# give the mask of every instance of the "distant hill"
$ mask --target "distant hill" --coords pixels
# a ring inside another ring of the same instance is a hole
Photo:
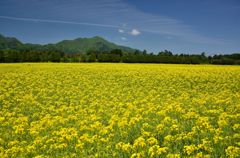
[[[55,44],[39,45],[41,44],[33,44],[29,43],[25,44],[19,41],[18,39],[10,37],[5,37],[2,35],[0,35],[0,50],[7,49],[12,49],[22,51],[26,50],[29,51],[29,50],[34,51],[59,51],[63,52],[67,54],[86,53],[89,50],[91,50],[103,52],[108,52],[115,49],[120,49],[125,52],[132,53],[136,51],[137,50],[129,47],[123,46],[122,46],[112,43],[101,37],[97,36],[90,38],[79,38],[72,40],[64,40]]]
[[[129,52],[133,52],[136,50],[131,48],[117,45],[108,41],[101,37],[97,36],[96,36],[92,38],[79,38],[72,40],[65,40],[55,44],[56,48],[64,52],[66,52],[72,54],[77,52],[78,53],[85,52],[89,50],[95,50],[103,52],[110,51],[114,49],[121,49],[122,51]]]
[[[12,49],[17,49],[23,45],[20,41],[15,38],[11,37],[4,37],[4,36],[0,34],[0,50],[5,49],[9,49],[7,48]]]

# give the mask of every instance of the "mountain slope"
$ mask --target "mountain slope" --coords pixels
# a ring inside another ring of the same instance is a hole
[[[0,50],[9,48],[10,49],[15,49],[21,51],[25,50],[38,51],[60,51],[69,54],[84,53],[88,51],[88,50],[92,50],[104,52],[108,52],[114,49],[121,49],[122,51],[131,53],[135,51],[137,49],[131,49],[133,48],[117,45],[108,41],[101,37],[97,36],[90,38],[79,38],[72,40],[64,40],[55,44],[40,45],[38,44],[23,44],[18,40],[15,38],[3,37],[5,36],[0,35]]]
[[[119,46],[106,40],[101,37],[97,36],[96,36],[92,38],[78,38],[74,40],[65,40],[55,44],[56,48],[61,50],[62,51],[70,54],[75,53],[79,53],[86,52],[89,50],[106,51],[110,51],[114,49],[120,49],[123,51],[129,52],[133,52],[136,50],[128,47],[120,46]]]
[[[0,50],[5,49],[17,49],[23,45],[20,41],[15,38],[11,37],[4,37],[4,36],[0,34]]]

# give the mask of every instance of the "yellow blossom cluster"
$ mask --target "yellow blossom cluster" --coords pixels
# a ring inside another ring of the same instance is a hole
[[[187,157],[226,157],[235,158],[240,157],[240,66],[190,65],[138,64],[105,64],[93,63],[89,64],[47,63],[23,63],[21,64],[0,64],[0,157],[30,157],[41,158],[64,157],[125,157],[140,158],[147,157],[151,158],[160,157],[174,158]]]

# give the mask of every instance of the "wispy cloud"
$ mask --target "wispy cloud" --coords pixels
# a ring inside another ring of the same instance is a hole
[[[128,39],[125,37],[121,37],[121,40],[126,41]]]
[[[118,29],[119,34],[120,33],[124,33],[125,31],[122,29]]]
[[[69,24],[80,25],[95,26],[101,27],[114,28],[119,28],[119,26],[115,25],[99,24],[95,23],[81,22],[68,21],[56,20],[41,19],[31,18],[15,17],[4,16],[0,16],[0,18],[5,19],[15,20],[24,21],[40,22],[50,23],[54,23]]]

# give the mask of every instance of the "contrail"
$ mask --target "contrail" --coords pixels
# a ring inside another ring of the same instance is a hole
[[[115,28],[120,29],[118,28],[122,29],[120,28],[127,30],[131,30],[131,29],[125,26],[109,25],[105,24],[91,23],[83,22],[67,21],[58,20],[46,19],[29,18],[20,17],[4,16],[0,15],[0,19],[6,19],[10,20],[25,21],[36,22],[51,23],[68,24],[77,25],[94,26],[100,27],[111,28]],[[152,30],[141,29],[141,31],[145,32],[161,34],[171,34],[169,33],[164,33]]]
[[[70,24],[77,25],[95,26],[99,27],[112,28],[122,28],[121,26],[113,25],[100,24],[94,23],[80,22],[70,21],[54,20],[43,19],[29,18],[15,17],[5,16],[1,16],[0,14],[0,18],[3,19],[15,20],[22,21],[28,21],[37,22],[52,23]]]

